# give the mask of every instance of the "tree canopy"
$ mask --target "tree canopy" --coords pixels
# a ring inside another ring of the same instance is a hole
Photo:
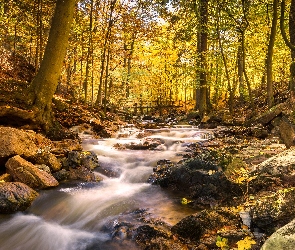
[[[290,65],[292,65],[292,47],[294,36],[292,28],[294,24],[294,1],[262,0],[200,0],[196,1],[170,0],[163,1],[157,0],[148,1],[138,0],[85,0],[76,2],[74,16],[69,35],[69,43],[66,54],[60,67],[60,76],[55,79],[56,91],[72,101],[83,102],[87,105],[104,107],[105,113],[109,108],[124,109],[136,105],[147,106],[160,105],[164,106],[181,105],[185,110],[196,109],[203,115],[214,109],[227,109],[233,113],[234,100],[251,107],[257,98],[264,98],[271,108],[276,102],[276,93],[288,89],[290,85]],[[35,67],[35,72],[39,71],[46,47],[49,43],[48,37],[52,18],[56,5],[55,1],[48,0],[4,1],[0,3],[0,43],[2,48],[21,55]]]

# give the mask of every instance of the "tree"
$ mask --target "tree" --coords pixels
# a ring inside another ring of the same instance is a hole
[[[287,37],[284,26],[284,22],[285,4],[285,0],[282,0],[281,4],[281,8],[280,27],[282,36],[287,46],[290,48],[292,61],[290,67],[290,83],[291,97],[293,97],[295,86],[295,36],[295,31],[293,30],[295,27],[295,0],[292,0],[291,3],[289,17],[289,25],[290,41]]]
[[[273,53],[275,40],[278,14],[277,7],[278,9],[278,0],[274,0],[273,3],[273,14],[271,30],[268,46],[267,58],[266,61],[266,66],[267,86],[267,97],[268,107],[270,108],[272,107],[274,103],[273,90],[273,79],[272,75],[273,59]]]
[[[206,54],[207,50],[208,32],[208,26],[207,28],[208,22],[208,0],[200,0],[200,22],[201,26],[200,37],[200,64],[201,68],[200,77],[200,94],[199,109],[200,113],[202,116],[206,113],[207,109],[207,74],[206,69],[207,71]]]
[[[55,11],[52,21],[51,27],[43,59],[38,72],[31,84],[33,110],[36,122],[40,124],[45,131],[49,131],[52,126],[52,99],[57,87],[62,68],[67,46],[70,29],[74,13],[75,0],[57,0]]]

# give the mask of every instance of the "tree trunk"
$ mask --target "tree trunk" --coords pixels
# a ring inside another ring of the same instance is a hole
[[[243,62],[244,62],[243,58],[242,41],[242,33],[238,33],[239,37],[238,42],[239,42],[237,54],[237,64],[238,70],[239,88],[240,100],[242,103],[245,102],[245,87],[243,75]]]
[[[44,57],[41,63],[40,68],[36,76],[33,80],[31,84],[33,95],[33,110],[35,114],[36,121],[40,124],[45,131],[48,131],[52,125],[52,99],[57,87],[62,68],[68,42],[69,33],[73,17],[75,4],[76,0],[57,0],[55,11],[53,18],[46,48],[44,53]]]
[[[290,42],[291,44],[295,45],[295,0],[292,0],[291,3],[289,15],[289,30]],[[291,55],[292,61],[295,61],[295,50],[291,50]]]
[[[218,11],[218,15],[217,30],[218,38],[220,53],[221,53],[224,66],[226,75],[227,83],[227,87],[229,94],[229,102],[228,102],[230,114],[233,114],[233,96],[234,98],[233,88],[231,87],[230,80],[229,72],[228,68],[227,61],[223,48],[223,45],[221,40],[219,23],[220,17],[220,8]]]
[[[86,71],[83,85],[84,91],[84,104],[87,104],[88,96],[88,83],[89,73],[90,63],[93,61],[89,59],[92,57],[92,34],[93,16],[93,0],[91,0],[90,6],[91,4],[90,11],[89,28],[89,33],[88,48],[86,60]]]
[[[289,22],[290,42],[288,39],[285,31],[284,24],[285,1],[286,0],[282,0],[281,5],[281,6],[280,27],[282,36],[284,40],[286,45],[290,48],[291,52],[292,62],[290,66],[290,84],[289,88],[291,93],[291,100],[293,101],[295,98],[295,92],[294,94],[295,88],[295,62],[293,56],[295,56],[295,35],[295,31],[290,29],[295,27],[294,19],[295,15],[295,0],[292,0],[291,3],[289,17]],[[294,40],[290,40],[293,39],[294,39]]]
[[[266,62],[266,66],[267,86],[267,97],[268,107],[271,108],[274,104],[273,89],[273,85],[272,66],[272,62],[273,52],[275,40],[277,24],[278,14],[277,7],[278,9],[278,0],[274,0],[273,3],[273,14],[271,31],[269,40],[267,56]]]
[[[110,4],[110,11],[108,25],[106,33],[105,38],[101,60],[101,69],[100,76],[99,85],[96,102],[96,105],[101,105],[102,103],[102,95],[103,79],[105,68],[106,54],[109,41],[111,37],[112,28],[114,24],[113,15],[115,8],[115,7],[117,0],[112,0],[112,2]]]
[[[208,0],[200,0],[200,15],[201,21],[200,19],[201,24],[200,45],[200,58],[201,62],[200,83],[200,104],[199,108],[200,114],[202,117],[207,111],[207,76],[206,69],[207,71],[206,58],[207,47],[208,33],[207,29],[208,19]]]

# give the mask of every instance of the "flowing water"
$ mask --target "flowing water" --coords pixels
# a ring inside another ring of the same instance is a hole
[[[116,241],[110,232],[112,228],[121,221],[128,221],[132,223],[136,223],[130,211],[135,211],[139,209],[146,209],[153,218],[159,218],[167,223],[172,225],[193,212],[186,207],[181,205],[180,197],[171,194],[157,186],[147,183],[148,178],[152,172],[158,160],[167,159],[177,163],[185,152],[187,143],[196,141],[205,140],[212,135],[209,131],[201,131],[193,127],[178,127],[167,129],[149,130],[149,138],[159,138],[163,143],[155,150],[119,150],[113,147],[116,143],[125,144],[140,143],[136,136],[140,131],[130,127],[120,130],[117,138],[97,140],[86,134],[82,135],[84,149],[94,151],[98,156],[101,168],[108,169],[114,173],[114,177],[103,176],[103,181],[96,183],[86,183],[76,182],[61,184],[58,188],[41,191],[39,197],[26,212],[18,213],[11,215],[0,215],[0,250],[71,250],[98,249],[107,250],[126,249],[130,250],[139,248],[133,243],[126,241]],[[97,171],[96,175],[103,175]]]

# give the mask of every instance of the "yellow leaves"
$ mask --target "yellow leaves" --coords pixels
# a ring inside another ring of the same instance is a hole
[[[247,236],[246,238],[237,242],[238,250],[250,250],[252,245],[256,244],[256,243],[251,237]]]
[[[226,250],[229,249],[228,243],[228,239],[227,238],[223,238],[219,236],[217,236],[216,242],[216,246],[222,249],[222,250]]]
[[[236,183],[241,184],[245,182],[247,182],[247,183],[251,181],[257,177],[258,176],[250,176],[250,174],[249,170],[246,169],[242,167],[238,170],[235,170],[235,172],[237,176],[235,180]]]
[[[237,246],[238,247],[233,249],[237,250],[250,250],[252,245],[256,244],[256,242],[249,236],[248,236],[241,240],[236,243]],[[230,249],[228,243],[228,239],[226,238],[220,237],[222,236],[217,236],[216,241],[216,246],[220,248],[222,249],[220,250],[226,250]]]
[[[185,198],[182,198],[181,203],[181,204],[186,205],[192,202],[192,201]]]

